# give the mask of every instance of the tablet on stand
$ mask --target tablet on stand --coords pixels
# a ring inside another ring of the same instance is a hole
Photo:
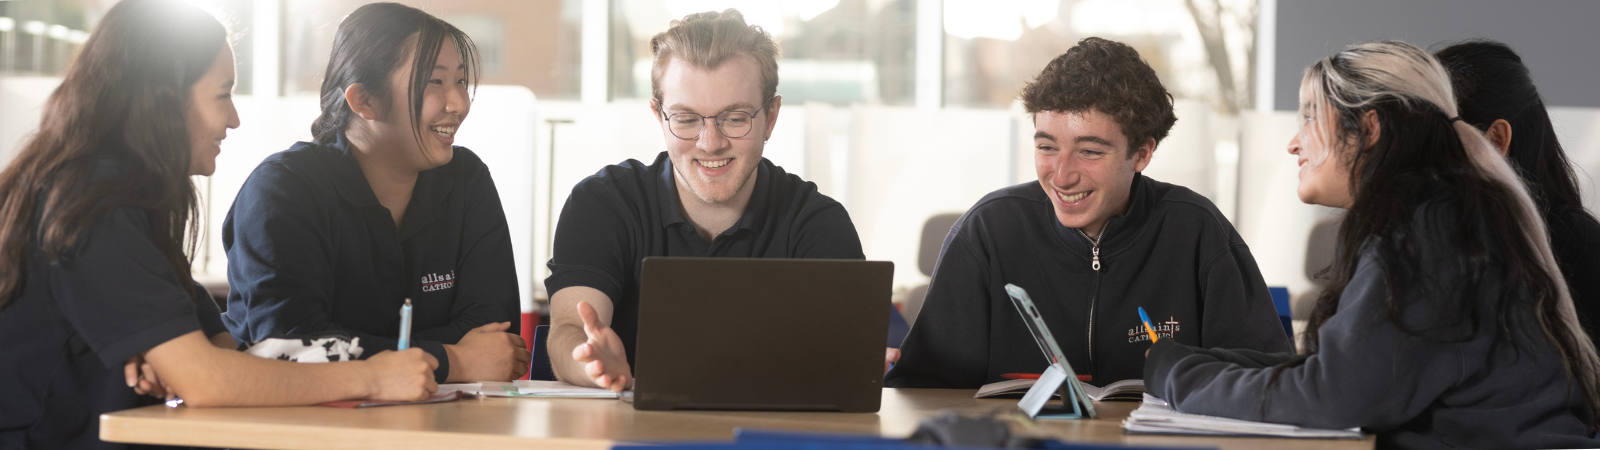
[[[1023,317],[1029,331],[1039,346],[1049,365],[1038,380],[1019,402],[1017,407],[1030,417],[1074,419],[1083,418],[1097,418],[1097,413],[1094,406],[1050,331],[1025,290],[1013,284],[1004,286],[1014,306]],[[1058,393],[1062,397],[1061,413],[1052,413],[1040,417],[1039,413],[1045,409],[1053,395]]]

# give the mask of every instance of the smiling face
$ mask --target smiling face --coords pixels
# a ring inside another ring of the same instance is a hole
[[[753,191],[756,171],[762,158],[764,143],[775,125],[782,99],[773,99],[764,110],[759,69],[754,57],[740,55],[729,59],[714,69],[697,68],[674,57],[661,77],[662,100],[657,104],[652,100],[674,170],[675,178],[680,192],[687,190],[694,199],[711,207],[745,200]],[[727,111],[741,111],[754,114],[749,133],[740,138],[729,138],[717,129],[714,118],[706,119],[699,135],[693,139],[682,139],[674,135],[667,120],[662,118],[677,113],[692,113],[713,117]]]
[[[413,126],[408,87],[412,81],[414,62],[409,57],[413,52],[402,52],[409,60],[390,75],[388,97],[381,100],[382,115],[368,124],[368,138],[377,144],[376,148],[366,149],[401,167],[421,171],[441,166],[452,161],[454,137],[470,111],[471,103],[466,69],[453,39],[446,38],[438,50],[438,55],[430,77],[423,89],[419,122]],[[421,128],[421,143],[416,139],[418,126]]]
[[[1344,155],[1334,144],[1335,140],[1325,138],[1327,131],[1334,129],[1325,103],[1307,101],[1308,90],[1302,88],[1299,129],[1288,145],[1288,152],[1297,157],[1299,183],[1297,187],[1297,194],[1301,202],[1339,208],[1348,208],[1353,200],[1350,188],[1350,171]]]
[[[1092,109],[1084,112],[1061,112],[1043,111],[1035,114],[1035,163],[1040,185],[1049,197],[1058,221],[1066,227],[1079,229],[1097,238],[1110,218],[1126,211],[1134,176],[1149,164],[1156,142],[1152,137],[1140,145],[1131,148],[1119,124],[1108,115]],[[1132,158],[1128,158],[1130,151],[1135,152]]]
[[[215,160],[220,152],[220,144],[226,137],[228,129],[236,128],[241,124],[232,97],[232,90],[235,83],[233,51],[225,45],[208,70],[190,88],[189,99],[185,109],[185,118],[190,137],[191,157],[189,175],[211,175],[215,170]]]

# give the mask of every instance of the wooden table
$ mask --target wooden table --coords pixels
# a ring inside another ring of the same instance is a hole
[[[1015,411],[1015,400],[972,399],[973,390],[885,389],[879,414],[709,411],[705,412],[636,411],[631,404],[613,400],[502,398],[468,398],[452,403],[353,409],[322,407],[204,408],[151,406],[102,415],[100,438],[110,442],[265,449],[482,448],[605,450],[619,441],[730,440],[735,427],[868,434],[896,437],[907,437],[921,420],[947,410],[973,415]],[[1225,449],[1372,449],[1374,440],[1301,440],[1134,435],[1123,434],[1120,424],[1137,402],[1098,402],[1099,420],[1068,420],[1014,421],[1013,428],[1018,433],[1066,440],[1176,446],[1213,446]]]

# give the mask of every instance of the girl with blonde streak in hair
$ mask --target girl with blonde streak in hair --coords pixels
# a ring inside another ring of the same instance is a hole
[[[1313,308],[1302,355],[1194,348],[1164,340],[1153,346],[1144,369],[1148,390],[1184,412],[1323,428],[1359,427],[1376,434],[1381,448],[1553,448],[1600,447],[1593,438],[1600,366],[1594,347],[1579,325],[1568,290],[1549,247],[1544,224],[1522,181],[1479,130],[1460,119],[1446,70],[1433,57],[1413,45],[1389,41],[1352,46],[1309,67],[1301,87],[1301,129],[1287,148],[1300,162],[1298,196],[1305,202],[1346,209],[1334,263],[1327,271],[1330,283]]]

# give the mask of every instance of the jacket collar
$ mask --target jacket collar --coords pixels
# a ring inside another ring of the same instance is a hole
[[[1119,247],[1136,240],[1148,218],[1153,204],[1147,184],[1148,178],[1139,173],[1135,173],[1129,195],[1129,204],[1126,211],[1110,218],[1101,233],[1099,246],[1103,251]],[[1073,248],[1087,251],[1095,245],[1080,230],[1063,226],[1052,212],[1049,217],[1059,238]]]
[[[345,201],[357,207],[381,206],[365,177],[357,160],[351,150],[345,134],[341,132],[337,134],[335,142],[326,146],[335,149],[332,170],[335,176],[333,181],[337,190]]]
[[[449,164],[420,172],[400,229],[400,237],[404,239],[435,220],[435,213],[456,183]],[[346,135],[341,132],[330,146],[336,151],[333,163],[334,183],[341,196],[348,203],[359,208],[382,207],[353,153]]]

